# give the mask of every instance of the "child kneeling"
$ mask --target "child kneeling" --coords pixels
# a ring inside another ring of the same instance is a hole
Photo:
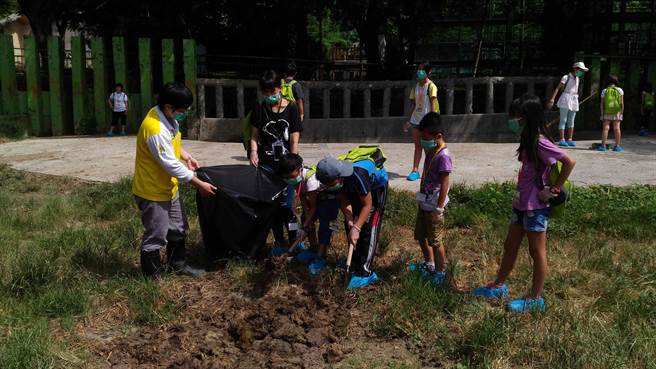
[[[511,220],[504,246],[503,257],[495,281],[472,291],[475,296],[498,299],[508,296],[508,289],[505,283],[515,264],[521,243],[525,235],[528,239],[530,256],[533,260],[533,277],[531,290],[521,298],[512,301],[505,306],[512,312],[541,311],[546,308],[542,295],[544,284],[547,275],[546,234],[551,210],[549,201],[558,196],[564,183],[574,168],[575,160],[571,158],[562,150],[556,146],[548,136],[543,107],[539,99],[532,95],[525,94],[522,98],[515,100],[511,106],[510,115],[522,126],[520,146],[517,150],[518,159],[521,163],[515,195],[513,197],[513,207]],[[554,185],[549,187],[550,168],[558,161],[562,162],[562,168]]]
[[[418,207],[414,236],[422,250],[425,262],[419,265],[415,264],[410,265],[411,270],[420,269],[423,275],[436,285],[444,282],[445,278],[446,257],[443,239],[444,235],[444,214],[445,208],[448,203],[449,175],[452,170],[452,160],[444,138],[444,129],[439,113],[430,112],[424,116],[419,125],[419,129],[421,136],[421,146],[426,152],[423,174],[421,178],[420,190],[416,196]]]

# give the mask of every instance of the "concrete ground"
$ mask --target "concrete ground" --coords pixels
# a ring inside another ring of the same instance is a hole
[[[94,181],[115,181],[124,176],[131,176],[134,167],[135,137],[77,137],[30,139],[0,144],[0,162],[8,164],[17,169],[48,174],[71,176]],[[656,184],[656,138],[629,137],[624,140],[625,153],[601,153],[588,149],[593,141],[579,141],[579,147],[567,150],[578,162],[571,178],[576,185],[605,184],[620,185],[637,184]],[[454,160],[454,170],[451,183],[463,183],[477,185],[492,181],[515,181],[518,165],[515,156],[516,144],[470,143],[454,143],[448,145]],[[184,141],[183,146],[205,166],[225,164],[248,164],[241,144],[192,141]],[[388,157],[387,166],[393,188],[416,190],[420,182],[408,182],[405,178],[411,168],[412,144],[381,144]],[[301,154],[307,164],[314,164],[326,155],[340,155],[356,144],[301,144]]]

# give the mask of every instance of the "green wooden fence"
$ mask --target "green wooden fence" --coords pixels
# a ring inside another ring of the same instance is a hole
[[[176,70],[175,40],[167,39],[161,40],[162,52],[161,58],[153,54],[152,39],[139,37],[137,44],[137,54],[129,54],[126,40],[122,37],[113,37],[109,41],[96,36],[88,40],[80,36],[71,37],[70,64],[70,73],[66,70],[63,43],[59,37],[50,36],[41,54],[35,37],[25,36],[25,63],[24,74],[26,91],[19,90],[21,76],[17,75],[12,35],[2,33],[0,37],[0,114],[26,114],[29,118],[28,134],[36,136],[101,133],[109,129],[111,116],[108,99],[115,83],[122,83],[129,97],[128,132],[136,132],[143,117],[156,101],[154,81],[159,79],[163,83],[173,81],[176,76],[189,87],[196,97],[196,42],[190,39],[182,39],[182,54],[177,56],[182,62],[182,70]],[[162,70],[162,76],[153,76],[154,70]],[[153,68],[155,62],[161,63],[161,68]],[[43,88],[42,81],[47,81],[47,88]],[[64,86],[71,86],[68,91]]]

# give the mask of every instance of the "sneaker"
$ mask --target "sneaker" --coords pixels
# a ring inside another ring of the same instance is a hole
[[[569,140],[565,143],[567,143],[567,146],[572,147],[576,147],[576,142],[572,140]]]
[[[305,243],[306,242],[303,241],[299,242],[296,248],[296,251],[301,252],[307,250],[308,250],[308,248]]]
[[[369,276],[353,276],[350,281],[347,288],[349,289],[353,289],[362,288],[370,285],[374,283],[379,279],[376,273],[372,272]]]
[[[429,278],[431,273],[428,266],[425,261],[421,263],[410,263],[408,268],[410,272],[419,271],[423,277],[428,279]]]
[[[317,253],[311,250],[305,250],[296,255],[296,260],[303,264],[307,264],[317,257]]]
[[[625,150],[620,146],[615,146],[613,149],[614,152],[622,152]]]
[[[406,179],[409,181],[415,181],[420,179],[420,175],[419,172],[415,171],[412,171],[407,177]]]
[[[472,291],[472,294],[477,297],[482,297],[492,299],[499,299],[508,296],[508,289],[506,284],[495,285],[494,283],[490,283],[484,286],[476,288]]]
[[[287,252],[286,248],[285,248],[281,246],[277,245],[273,247],[272,247],[268,254],[269,257],[277,257],[282,255],[286,253]]]
[[[523,298],[517,299],[512,301],[506,305],[507,310],[511,312],[518,313],[522,313],[530,311],[545,311],[545,303],[543,298],[540,297],[535,299]]]
[[[319,274],[326,266],[326,260],[320,257],[318,257],[314,259],[314,260],[308,267],[310,274],[315,275]]]
[[[446,275],[444,272],[441,272],[439,271],[432,274],[431,283],[435,285],[439,285],[443,284],[446,278],[445,279]]]
[[[562,140],[558,142],[558,146],[565,147],[569,147],[569,143],[568,145],[567,141]]]
[[[109,137],[113,137],[114,135],[113,131],[108,131],[106,135]]]
[[[605,152],[607,151],[606,146],[602,144],[603,145],[599,145],[596,150],[601,152]]]

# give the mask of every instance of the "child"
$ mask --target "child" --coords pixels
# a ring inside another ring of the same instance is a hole
[[[137,135],[135,169],[132,184],[132,191],[141,214],[142,223],[145,229],[141,245],[141,268],[144,276],[159,280],[161,267],[160,249],[165,246],[167,250],[167,264],[174,272],[194,276],[202,275],[202,271],[188,266],[185,261],[185,240],[188,227],[185,212],[178,190],[178,182],[190,182],[204,196],[213,195],[216,188],[209,183],[200,180],[193,172],[199,167],[198,162],[181,147],[181,134],[179,128],[179,122],[185,119],[187,111],[193,101],[192,93],[185,85],[177,82],[165,84],[159,95],[157,105],[150,110],[142,122]]]
[[[645,83],[643,90],[641,93],[641,127],[639,133],[640,136],[647,136],[652,112],[656,103],[656,97],[653,92],[653,88],[651,83]]]
[[[296,255],[297,260],[303,263],[309,263],[309,272],[314,275],[319,274],[326,266],[325,256],[332,237],[331,222],[337,219],[339,205],[334,192],[327,191],[327,187],[321,184],[316,177],[316,169],[303,167],[303,162],[299,155],[290,153],[282,157],[278,163],[278,174],[291,185],[298,185],[297,189],[303,208],[302,225],[296,240],[303,239],[307,236],[312,248],[301,252]],[[319,222],[318,240],[315,225],[318,218]],[[299,246],[299,250],[304,248]]]
[[[550,211],[549,200],[556,196],[574,168],[575,161],[555,145],[548,136],[543,107],[539,98],[525,93],[523,97],[514,101],[510,110],[511,117],[518,118],[522,126],[521,141],[517,151],[518,159],[522,164],[519,172],[516,192],[513,198],[513,207],[511,220],[504,246],[503,257],[495,281],[473,290],[473,295],[488,298],[499,299],[508,296],[508,289],[505,282],[513,268],[524,236],[528,239],[530,256],[533,260],[533,274],[532,289],[523,297],[512,301],[506,306],[511,312],[542,311],[545,307],[542,295],[544,283],[547,274],[546,235]],[[562,161],[562,168],[554,187],[546,186],[549,179],[550,167],[558,161]]]
[[[426,157],[420,190],[417,194],[418,209],[414,235],[424,255],[424,263],[419,267],[434,284],[444,283],[446,258],[443,240],[444,234],[444,212],[449,200],[448,196],[449,188],[449,175],[452,170],[452,160],[445,141],[444,130],[440,115],[434,112],[430,112],[423,117],[419,125],[419,130],[421,134],[421,146],[426,152]],[[411,269],[417,268],[417,264],[411,265]]]
[[[262,76],[259,83],[260,91],[263,96],[263,101],[255,107],[251,115],[250,162],[255,167],[259,166],[266,170],[274,171],[276,163],[284,155],[290,152],[298,155],[300,135],[302,128],[299,112],[297,104],[281,96],[281,79],[274,70],[268,70]],[[281,204],[281,208],[274,222],[273,231],[276,243],[272,252],[274,256],[286,251],[288,244],[296,238],[296,231],[288,228],[288,224],[295,224],[296,220],[292,210],[294,195],[293,187],[289,186],[286,195]],[[283,227],[288,229],[289,242],[285,240]]]
[[[304,121],[304,100],[302,87],[300,83],[294,79],[297,73],[297,69],[296,64],[291,60],[286,67],[284,75],[284,78],[281,82],[281,92],[282,96],[288,100],[295,102],[298,106],[299,113],[301,121]]]
[[[558,145],[562,147],[575,147],[576,143],[573,139],[575,118],[576,114],[579,110],[579,104],[578,93],[581,79],[588,70],[585,66],[583,62],[577,62],[572,65],[570,73],[562,77],[558,86],[554,91],[552,96],[547,105],[548,110],[553,106],[556,95],[562,90],[562,93],[557,103],[560,113],[560,120],[559,124],[560,140]]]
[[[618,82],[618,78],[612,74],[607,77],[607,87],[601,93],[601,101],[600,106],[601,120],[603,125],[602,130],[601,146],[596,150],[603,152],[607,151],[607,141],[610,123],[612,123],[614,132],[615,145],[612,151],[619,152],[624,151],[621,145],[621,136],[620,125],[623,118],[624,104],[624,92],[621,88],[617,87]]]
[[[421,137],[418,127],[421,120],[427,113],[432,112],[440,113],[439,104],[437,100],[437,87],[428,77],[432,69],[429,63],[426,62],[419,65],[416,72],[416,77],[418,81],[415,87],[411,92],[409,98],[411,100],[412,114],[409,121],[405,123],[404,130],[406,133],[412,127],[412,137],[414,145],[414,153],[412,170],[406,178],[409,181],[417,181],[420,177],[418,170],[422,155],[423,150],[420,144]]]
[[[125,128],[127,123],[128,101],[128,96],[123,90],[123,86],[120,82],[115,85],[115,90],[109,97],[108,101],[112,111],[112,119],[110,131],[106,134],[109,136],[113,136],[115,132],[118,133],[117,129],[117,125],[121,126],[120,135],[126,135]]]

